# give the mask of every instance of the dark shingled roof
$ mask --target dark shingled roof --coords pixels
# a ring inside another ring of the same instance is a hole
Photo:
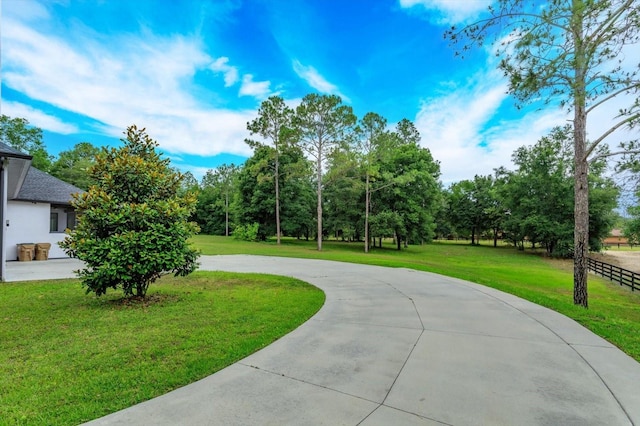
[[[21,188],[15,200],[39,202],[46,202],[54,204],[70,204],[71,199],[71,194],[84,191],[72,185],[54,177],[31,166],[28,172]]]
[[[30,159],[33,157],[20,151],[12,147],[1,142],[0,143],[0,156],[12,157],[17,158]]]

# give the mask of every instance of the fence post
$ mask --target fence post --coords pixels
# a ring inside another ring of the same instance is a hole
[[[619,275],[620,284],[622,287],[624,277],[623,274],[623,269],[619,267],[619,271],[620,277]]]
[[[609,269],[609,274],[608,278],[611,280],[613,280],[613,265],[609,264],[608,263]]]

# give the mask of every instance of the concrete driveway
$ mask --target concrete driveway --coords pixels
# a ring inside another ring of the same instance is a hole
[[[314,284],[326,292],[326,304],[311,320],[266,348],[213,375],[162,396],[89,423],[97,425],[440,425],[640,425],[640,364],[604,340],[564,316],[511,295],[465,281],[417,271],[325,261],[239,255],[235,256],[202,256],[200,269],[280,274],[295,277]]]
[[[26,262],[12,261],[6,263],[5,281],[9,282],[70,278],[75,277],[74,271],[80,269],[84,263],[76,259],[64,258],[66,259],[50,259],[46,261],[30,261]]]

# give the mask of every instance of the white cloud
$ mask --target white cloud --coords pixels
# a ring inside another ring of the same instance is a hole
[[[623,118],[616,118],[620,110],[627,108],[633,103],[637,96],[633,94],[621,94],[616,97],[608,101],[592,111],[589,115],[587,123],[587,136],[589,140],[594,140],[600,137]],[[639,138],[640,134],[639,129],[630,130],[626,127],[621,127],[613,133],[606,137],[603,142],[608,144],[613,151],[617,151],[616,147],[618,147],[620,143]]]
[[[216,168],[214,167],[203,167],[187,165],[182,165],[181,164],[180,169],[183,173],[190,172],[191,172],[198,182],[201,182],[203,177],[204,177],[209,170],[212,170]]]
[[[62,134],[72,134],[78,132],[79,129],[75,126],[64,122],[58,119],[58,118],[35,109],[30,106],[15,102],[5,101],[2,104],[2,113],[13,118],[19,117],[27,119],[30,124],[41,129]]]
[[[339,95],[345,102],[350,102],[349,98],[342,94],[340,92],[337,86],[327,81],[314,67],[301,64],[298,60],[293,60],[293,69],[299,77],[306,81],[308,85],[322,93]]]
[[[210,69],[215,72],[222,72],[224,75],[225,87],[229,87],[235,84],[239,79],[238,71],[237,68],[229,65],[228,64],[229,59],[226,57],[220,57],[210,65]]]
[[[475,80],[481,83],[459,88],[441,97],[428,99],[424,101],[415,119],[416,126],[422,135],[422,145],[430,149],[435,159],[441,161],[442,181],[447,184],[466,179],[472,179],[475,174],[482,175],[492,174],[494,169],[501,166],[512,168],[511,156],[518,147],[534,145],[542,136],[547,135],[553,127],[568,124],[573,115],[553,106],[543,109],[524,109],[521,116],[515,119],[496,120],[496,114],[502,103],[509,98],[504,94],[507,84],[486,74],[476,76]],[[593,140],[610,128],[618,109],[629,102],[629,98],[621,98],[610,101],[588,117],[588,139]],[[618,143],[638,136],[638,131],[619,130],[604,141],[614,150]]]
[[[103,129],[107,133],[119,138],[126,127],[132,124],[147,128],[151,136],[159,141],[162,149],[172,152],[209,156],[224,153],[247,155],[250,151],[243,140],[248,135],[245,124],[255,116],[255,111],[236,111],[204,105],[190,93],[193,76],[197,71],[207,69],[215,61],[203,51],[200,40],[181,36],[159,37],[147,33],[142,37],[122,36],[108,44],[99,44],[100,37],[91,39],[81,32],[59,35],[40,33],[39,26],[23,24],[16,20],[3,17],[2,45],[3,49],[3,84],[31,98],[65,110],[86,116],[103,123],[97,130]],[[254,83],[253,90],[257,94],[260,83]],[[73,40],[73,45],[63,37]]]
[[[482,12],[486,11],[492,0],[400,0],[399,3],[402,8],[408,9],[419,6],[429,11],[437,12],[436,20],[438,23],[453,24],[462,23],[479,17]]]
[[[12,17],[27,20],[35,20],[49,17],[49,13],[43,5],[37,1],[33,0],[5,0],[2,4],[2,14],[6,17]]]
[[[241,86],[239,92],[239,96],[251,96],[255,97],[259,99],[263,99],[267,97],[270,93],[270,88],[269,90],[270,83],[269,81],[253,82],[253,75],[249,74],[245,74],[243,77]]]
[[[562,113],[543,111],[529,113],[514,121],[502,121],[492,126],[499,108],[506,99],[506,82],[494,73],[480,73],[471,79],[471,84],[454,90],[441,97],[427,99],[423,103],[415,119],[416,126],[422,135],[422,145],[430,149],[435,159],[441,161],[442,180],[446,184],[472,178],[476,174],[483,175],[492,174],[494,168],[502,166],[511,167],[511,153],[520,146],[532,144],[549,131],[553,126],[565,124],[566,120]]]
[[[254,82],[252,74],[244,74],[242,80],[240,88],[238,92],[239,96],[251,96],[261,100],[265,98],[271,94],[270,85],[270,81],[266,81]],[[225,87],[229,87],[235,84],[239,81],[239,73],[237,68],[228,64],[229,60],[227,57],[220,57],[210,64],[209,69],[215,72],[222,72],[224,75]]]
[[[508,89],[506,79],[497,71],[479,73],[470,78],[468,85],[460,87],[450,83],[442,83],[446,95],[424,99],[414,122],[422,134],[422,144],[431,150],[435,158],[441,162],[442,178],[445,184],[471,178],[476,174],[490,174],[499,166],[512,167],[511,155],[518,147],[535,143],[554,127],[572,123],[573,113],[563,110],[557,105],[545,105],[541,102],[534,106],[524,107],[518,117],[497,117],[498,110],[505,100],[514,101],[505,94]],[[615,118],[620,110],[632,104],[636,94],[622,94],[603,104],[590,114],[587,121],[587,138],[592,141],[598,138],[620,120]],[[620,142],[639,138],[638,130],[619,129],[604,140],[614,152]],[[486,69],[493,69],[496,64],[494,55],[487,55]],[[640,51],[627,52],[632,61],[638,58]]]

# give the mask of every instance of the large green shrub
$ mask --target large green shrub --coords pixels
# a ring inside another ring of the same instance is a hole
[[[259,228],[259,224],[254,222],[255,223],[244,225],[238,225],[233,232],[233,236],[235,239],[247,241],[258,241]]]
[[[156,148],[158,144],[145,133],[145,129],[138,130],[134,125],[127,129],[123,147],[117,148],[103,148],[96,158],[96,164],[89,169],[90,178],[96,183],[89,190],[74,197],[73,205],[80,212],[77,226],[60,244],[66,253],[85,262],[85,267],[77,272],[88,292],[93,292],[100,297],[109,288],[122,288],[125,295],[144,297],[150,284],[162,275],[168,273],[184,276],[194,271],[197,266],[197,251],[189,246],[188,239],[198,231],[197,225],[188,221],[196,206],[196,196],[191,193],[180,195],[181,174],[169,168],[169,159],[162,159]]]

